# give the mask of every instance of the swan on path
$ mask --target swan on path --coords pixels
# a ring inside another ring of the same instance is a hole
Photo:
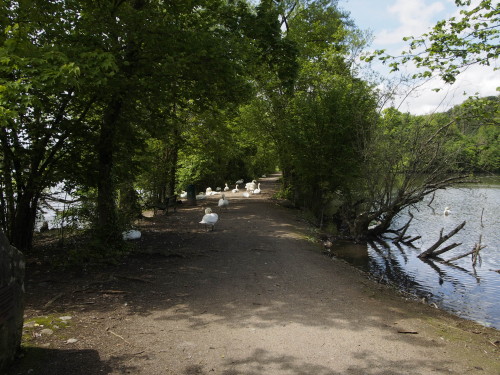
[[[246,191],[241,195],[244,195],[242,196],[246,198],[250,197],[250,193],[247,191]]]
[[[198,200],[202,200],[206,199],[206,195],[203,192],[199,193],[197,196],[196,194],[196,199]]]
[[[243,179],[240,179],[236,181],[235,184],[243,184],[244,180],[243,182]]]
[[[208,226],[212,226],[212,232],[214,229],[214,227],[218,220],[218,216],[217,214],[212,212],[211,208],[206,208],[205,210],[205,214],[199,224],[203,224],[207,230]]]
[[[239,184],[236,184],[235,189],[232,190],[232,193],[238,193],[239,192],[238,185]]]
[[[122,236],[124,240],[131,240],[140,239],[141,237],[141,232],[137,230],[130,230],[122,233]]]
[[[187,192],[185,191],[181,191],[180,198],[186,198],[187,196]]]
[[[218,202],[218,207],[223,208],[225,208],[227,210],[229,203],[228,199],[225,198],[225,195],[224,192]]]
[[[225,183],[224,191],[228,191],[231,189],[229,188],[227,183]]]
[[[246,191],[252,192],[257,188],[256,181],[256,180],[251,181],[253,182],[246,183],[245,188],[248,190]]]
[[[254,190],[253,193],[254,194],[259,194],[261,193],[260,184],[261,183],[258,183],[257,187],[258,188]]]

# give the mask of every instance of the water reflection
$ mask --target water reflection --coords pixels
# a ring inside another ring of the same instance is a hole
[[[409,236],[423,236],[412,244],[416,247],[398,246],[389,241],[385,243],[371,243],[366,246],[338,244],[331,249],[335,255],[368,272],[379,279],[395,283],[407,292],[426,298],[440,307],[461,317],[500,329],[500,273],[496,272],[500,267],[500,216],[497,211],[500,206],[500,178],[489,180],[487,184],[478,184],[452,188],[437,192],[430,206],[431,197],[410,210],[415,217],[407,232]],[[465,219],[467,223],[463,229],[441,247],[454,242],[462,243],[458,247],[442,254],[442,258],[449,259],[472,250],[481,237],[481,242],[487,246],[481,253],[481,262],[473,268],[470,256],[446,264],[436,261],[419,259],[417,256],[437,241],[442,228],[444,234],[448,233]],[[394,228],[401,228],[409,219],[408,212],[404,212],[393,224]],[[450,215],[444,215],[444,207],[450,207]]]

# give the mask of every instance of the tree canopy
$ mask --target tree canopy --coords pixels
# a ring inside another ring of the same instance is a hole
[[[312,212],[320,224],[328,223],[356,239],[367,235],[370,222],[380,221],[379,232],[387,230],[395,214],[429,193],[452,182],[463,170],[498,169],[497,133],[478,117],[473,98],[454,112],[432,118],[411,116],[392,109],[379,113],[377,87],[357,76],[356,56],[368,44],[364,35],[335,3],[329,0],[305,1],[262,0],[257,4],[242,0],[161,1],[157,0],[69,1],[18,0],[0,4],[1,33],[0,46],[0,224],[13,244],[23,250],[30,250],[38,215],[55,186],[62,186],[76,200],[75,213],[91,234],[88,257],[119,253],[124,249],[121,234],[144,209],[194,184],[199,190],[233,183],[240,178],[249,180],[278,169],[283,172],[283,190],[279,195]],[[447,37],[442,34],[452,25],[446,22],[427,35],[436,44],[427,56],[407,54],[392,67],[414,58],[430,71],[439,70],[450,83],[460,67],[451,63],[450,53],[463,60],[461,64],[486,63],[497,55],[498,9],[484,0],[477,9],[468,11]],[[470,114],[475,119],[465,123],[455,120],[458,112]],[[451,45],[455,38],[462,39],[463,54]],[[497,101],[491,100],[489,109],[498,116]],[[462,37],[468,27],[475,31],[470,38]],[[412,49],[423,44],[415,38]],[[394,142],[408,147],[393,149]],[[440,52],[439,44],[451,47]],[[427,179],[415,178],[426,173]]]

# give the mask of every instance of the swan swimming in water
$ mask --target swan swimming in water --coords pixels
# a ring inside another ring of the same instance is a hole
[[[214,229],[214,227],[218,220],[218,216],[217,214],[212,212],[211,208],[206,208],[205,210],[205,214],[200,222],[200,224],[204,224],[206,229],[208,225],[212,227],[212,232]]]
[[[451,212],[449,208],[450,207],[445,207],[443,214],[446,216],[448,216]]]

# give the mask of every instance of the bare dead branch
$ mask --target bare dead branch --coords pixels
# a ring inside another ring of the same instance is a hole
[[[475,253],[477,250],[475,247],[473,250],[459,256],[452,258],[448,260],[444,261],[444,263],[448,263],[462,258]],[[481,249],[485,247],[487,246],[481,246]]]
[[[439,238],[434,245],[433,245],[425,251],[419,255],[417,256],[420,258],[425,258],[435,256],[435,252],[440,245],[449,239],[457,233],[465,226],[466,222],[467,221],[464,221],[454,229],[450,232],[447,235],[443,236],[443,229],[441,229]],[[442,253],[444,252],[440,252],[440,254]]]
[[[481,245],[482,237],[480,234],[478,243],[475,244],[474,248],[475,252],[472,255],[472,266],[475,267],[477,263],[478,259],[480,264],[482,263],[481,257],[479,253],[482,249],[486,247],[485,245]]]
[[[444,253],[452,249],[461,245],[463,243],[454,243],[452,244],[447,246],[439,250],[433,252],[433,256],[439,256],[439,255]]]
[[[402,243],[408,246],[415,247],[413,244],[413,242],[421,238],[421,236],[416,236],[407,240],[402,241]]]
[[[406,226],[402,227],[398,236],[393,242],[400,242],[402,241],[407,230],[408,229],[410,224],[414,217],[412,213],[410,211],[409,213],[410,218],[408,221],[405,225]]]

